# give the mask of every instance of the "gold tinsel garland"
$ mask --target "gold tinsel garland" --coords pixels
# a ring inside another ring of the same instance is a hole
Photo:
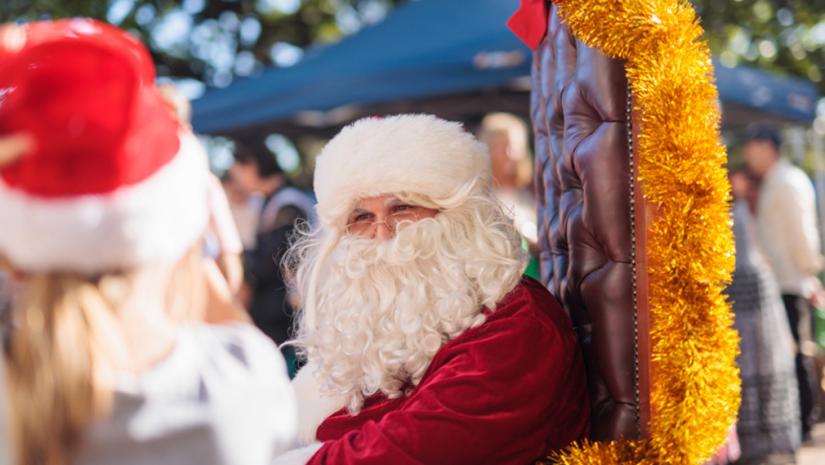
[[[652,415],[649,440],[579,444],[553,459],[567,465],[602,464],[698,464],[709,458],[726,439],[729,428],[735,421],[739,405],[740,384],[735,360],[738,350],[738,336],[732,328],[732,315],[723,293],[734,264],[734,251],[729,210],[729,187],[725,170],[726,152],[719,135],[720,114],[717,91],[713,83],[711,57],[692,6],[685,0],[559,0],[558,14],[569,24],[574,35],[587,45],[626,62],[626,70],[642,123],[636,151],[644,196],[658,208],[648,241],[653,383],[651,397]]]

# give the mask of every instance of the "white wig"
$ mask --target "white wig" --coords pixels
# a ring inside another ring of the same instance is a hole
[[[316,368],[322,385],[328,393],[347,397],[351,412],[360,409],[364,397],[379,391],[393,398],[419,383],[436,352],[443,344],[484,321],[484,308],[494,312],[497,303],[518,284],[527,260],[513,222],[492,194],[489,157],[484,146],[457,124],[426,115],[404,115],[381,119],[359,120],[330,141],[317,160],[315,182],[320,223],[313,229],[301,229],[285,258],[286,275],[301,304],[294,343]],[[346,232],[346,219],[359,199],[392,193],[408,203],[438,210],[437,216],[404,226],[392,240],[380,241],[349,236]]]

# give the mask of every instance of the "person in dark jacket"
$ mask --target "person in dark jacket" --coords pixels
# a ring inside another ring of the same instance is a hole
[[[292,321],[293,310],[281,270],[280,263],[296,224],[311,220],[314,201],[309,194],[289,184],[274,155],[264,150],[256,151],[238,143],[235,153],[235,162],[231,169],[230,174],[240,187],[250,193],[258,193],[264,197],[260,212],[254,246],[244,252],[246,283],[250,296],[249,312],[256,325],[278,344],[283,343],[288,339]],[[285,353],[292,371],[294,358],[290,353]]]

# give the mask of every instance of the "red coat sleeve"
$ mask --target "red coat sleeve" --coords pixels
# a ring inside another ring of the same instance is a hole
[[[548,447],[560,448],[587,433],[589,410],[581,355],[572,331],[562,331],[549,320],[526,318],[509,318],[484,324],[469,338],[462,342],[463,335],[452,344],[448,353],[439,353],[432,364],[440,364],[405,401],[400,408],[385,415],[378,421],[368,421],[359,430],[351,431],[335,441],[327,441],[308,463],[313,465],[496,464],[524,465],[546,453]]]

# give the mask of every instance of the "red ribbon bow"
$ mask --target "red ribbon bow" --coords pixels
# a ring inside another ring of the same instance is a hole
[[[548,13],[546,0],[521,0],[521,4],[519,8],[508,21],[507,25],[514,34],[528,46],[534,50],[538,47],[545,35],[547,29]],[[552,0],[557,2],[561,0]]]

